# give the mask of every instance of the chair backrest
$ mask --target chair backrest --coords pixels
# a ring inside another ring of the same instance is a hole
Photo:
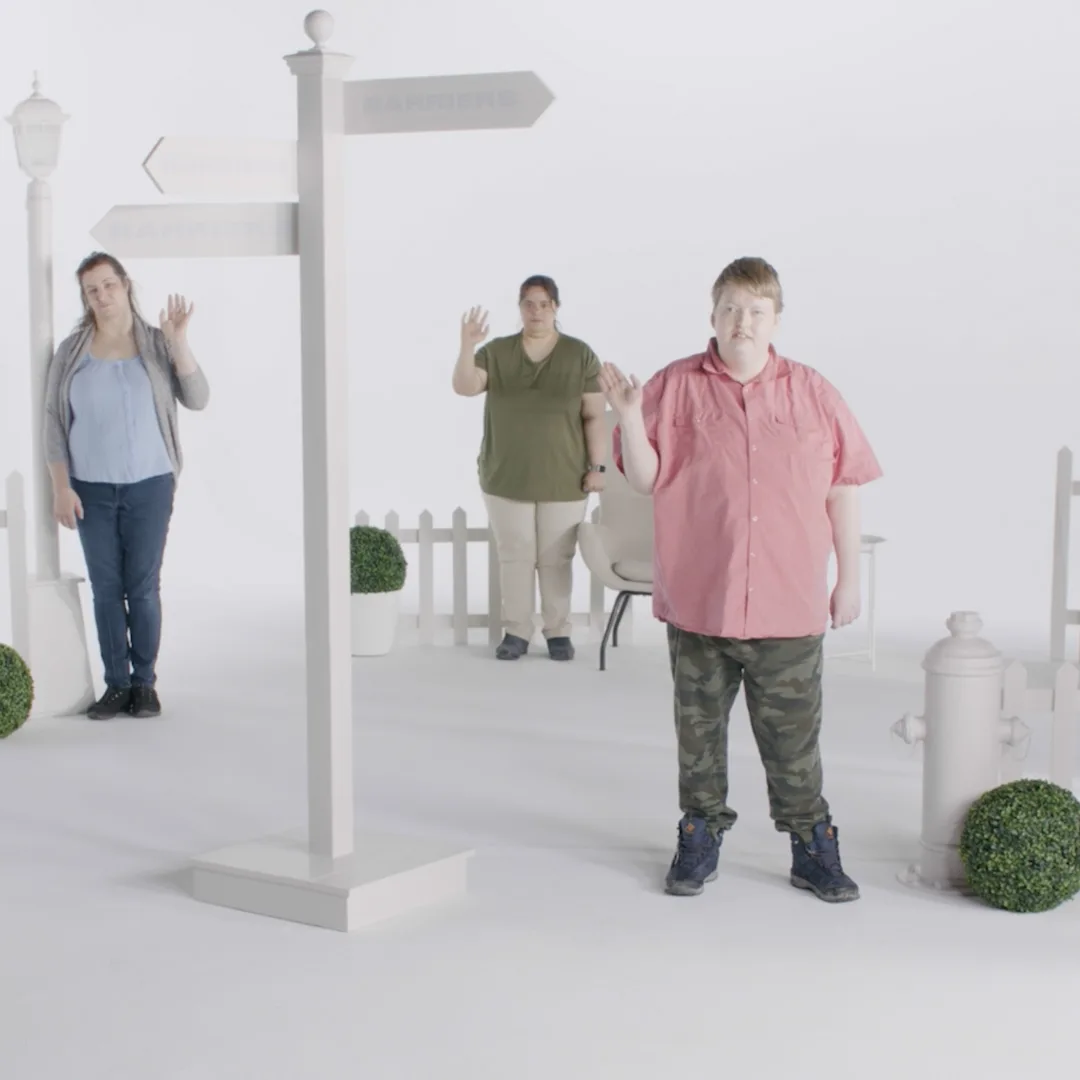
[[[1073,457],[1071,449],[1064,447],[1058,452],[1055,494],[1050,630],[1050,652],[1052,661],[1064,661],[1071,658],[1066,657],[1066,628],[1071,625],[1080,625],[1080,610],[1068,608],[1068,568],[1070,541],[1070,522],[1073,497],[1080,495],[1080,484],[1073,480]]]
[[[608,554],[612,561],[630,560],[651,562],[653,553],[653,500],[634,491],[614,463],[612,456],[612,439],[617,422],[614,412],[610,409],[605,412],[608,435],[604,491],[599,494],[599,522],[605,526]]]

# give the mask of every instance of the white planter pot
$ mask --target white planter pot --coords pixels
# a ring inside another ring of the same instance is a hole
[[[393,644],[398,622],[400,591],[377,593],[351,593],[352,656],[380,656],[388,653]]]

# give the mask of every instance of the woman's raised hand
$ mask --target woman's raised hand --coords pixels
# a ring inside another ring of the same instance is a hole
[[[462,345],[474,347],[482,342],[488,336],[488,312],[478,307],[473,307],[462,317],[461,334]]]

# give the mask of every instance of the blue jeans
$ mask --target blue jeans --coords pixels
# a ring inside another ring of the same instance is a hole
[[[106,682],[108,687],[153,686],[161,633],[160,572],[173,505],[174,477],[171,473],[130,484],[88,483],[72,478],[72,486],[82,503],[83,517],[77,525],[90,580],[95,617]]]

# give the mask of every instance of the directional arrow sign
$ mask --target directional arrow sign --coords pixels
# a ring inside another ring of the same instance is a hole
[[[188,138],[166,137],[158,140],[143,164],[143,168],[162,194],[185,197],[222,196],[246,198],[294,199],[297,195],[297,164],[295,140],[277,140],[250,138]]]
[[[350,135],[531,127],[554,100],[554,95],[533,71],[351,81],[344,83],[345,134]]]
[[[91,230],[91,234],[104,248],[122,256],[152,258],[198,257],[244,257],[298,255],[298,219],[296,203],[120,205],[112,208]]]

